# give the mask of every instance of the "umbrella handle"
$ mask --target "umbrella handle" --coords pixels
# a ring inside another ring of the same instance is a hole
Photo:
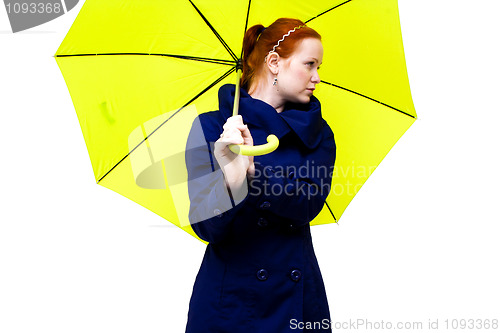
[[[279,139],[274,135],[272,134],[267,137],[267,143],[262,145],[254,146],[240,145],[232,144],[228,146],[231,151],[237,154],[248,156],[253,156],[264,155],[272,152],[278,147],[279,143]],[[237,79],[236,83],[235,96],[233,108],[233,116],[238,114],[240,94],[240,82],[242,70],[241,62],[239,60],[238,64],[236,74],[237,72]]]
[[[240,145],[232,144],[228,146],[231,151],[237,154],[248,156],[255,156],[264,155],[272,152],[277,148],[279,144],[279,140],[275,135],[271,134],[266,138],[268,143],[256,146]]]

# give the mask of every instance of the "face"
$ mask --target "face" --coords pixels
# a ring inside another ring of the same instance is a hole
[[[319,67],[322,63],[323,55],[323,47],[321,41],[315,38],[308,38],[302,40],[293,54],[288,58],[283,58],[278,62],[279,69],[278,76],[278,93],[286,102],[303,103],[308,103],[314,91],[316,84],[320,83],[320,78],[318,72]]]

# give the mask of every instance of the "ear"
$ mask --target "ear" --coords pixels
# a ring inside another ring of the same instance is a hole
[[[276,52],[271,52],[267,55],[266,60],[266,64],[269,69],[273,75],[277,75],[279,72],[279,66],[278,66],[280,58],[279,54]]]

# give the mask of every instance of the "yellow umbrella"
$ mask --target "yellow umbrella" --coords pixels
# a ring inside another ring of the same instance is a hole
[[[57,52],[55,56],[70,92],[87,146],[97,182],[148,208],[196,237],[187,219],[189,204],[187,185],[187,171],[184,164],[184,150],[190,127],[200,125],[193,122],[198,114],[218,109],[217,91],[221,85],[237,81],[237,65],[241,57],[243,36],[247,28],[255,24],[269,25],[280,17],[298,18],[322,35],[324,58],[320,75],[322,79],[315,92],[322,105],[322,113],[335,135],[337,153],[331,192],[322,211],[310,224],[323,224],[337,221],[360,188],[396,142],[416,119],[407,76],[396,0],[337,0],[308,2],[292,0],[248,0],[244,1],[228,0],[213,1],[205,0],[109,0],[103,1],[87,0]]]

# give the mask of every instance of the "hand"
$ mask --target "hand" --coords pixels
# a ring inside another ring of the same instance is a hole
[[[241,188],[248,175],[253,176],[255,171],[253,156],[246,156],[234,153],[229,149],[228,145],[233,144],[241,144],[253,146],[253,139],[247,125],[244,125],[241,115],[237,115],[228,118],[226,122],[223,126],[224,130],[220,137],[215,143],[215,149],[214,154],[216,159],[221,167],[228,185],[232,190]]]

